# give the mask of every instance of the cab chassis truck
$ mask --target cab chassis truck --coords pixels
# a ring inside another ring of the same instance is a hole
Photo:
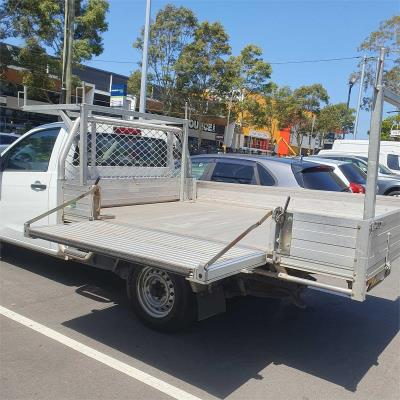
[[[188,120],[84,104],[70,105],[25,106],[24,110],[59,115],[62,122],[41,126],[26,133],[1,155],[0,241],[12,243],[61,258],[112,271],[125,279],[130,303],[140,319],[152,328],[164,331],[175,331],[196,320],[200,320],[224,311],[226,298],[237,296],[289,297],[295,304],[302,305],[300,293],[309,287],[342,295],[357,301],[364,301],[367,292],[389,275],[393,261],[400,257],[400,209],[398,200],[376,195],[367,185],[367,196],[335,192],[197,181],[191,178],[187,146],[188,136]],[[369,187],[375,189],[374,177],[369,176]]]

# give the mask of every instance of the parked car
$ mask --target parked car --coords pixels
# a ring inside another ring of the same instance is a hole
[[[397,174],[391,172],[388,168],[381,164],[379,164],[378,169],[378,178],[377,182],[379,190],[378,194],[399,197],[400,195],[400,176]],[[359,167],[366,175],[368,166],[368,158],[365,156],[357,156],[345,154],[335,153],[326,154],[318,155],[319,159],[327,159],[332,160],[332,159],[350,162]]]
[[[262,156],[240,155],[230,155],[217,154],[213,155],[200,155],[191,157],[192,163],[192,176],[200,180],[269,186],[292,187],[300,187],[317,190],[336,191],[349,191],[348,187],[335,173],[333,167],[295,158],[282,158]]]
[[[315,163],[331,166],[334,170],[337,175],[347,186],[352,193],[359,193],[364,194],[366,186],[366,174],[358,167],[350,162],[341,161],[339,160],[319,158],[315,156],[302,158],[304,160],[309,161]]]
[[[400,174],[400,142],[388,141],[381,141],[379,159],[380,163],[387,167],[394,173]],[[344,154],[351,154],[364,156],[368,156],[368,152],[369,140],[335,140],[331,150],[321,150],[319,154],[328,154],[332,152]]]
[[[0,154],[11,144],[20,137],[20,136],[13,133],[6,133],[0,132]]]

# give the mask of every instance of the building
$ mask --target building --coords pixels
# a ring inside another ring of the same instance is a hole
[[[22,72],[24,68],[19,64],[18,59],[19,48],[5,43],[0,43],[0,54],[7,52],[7,59],[11,60],[5,69],[0,80],[0,131],[23,133],[35,126],[56,121],[58,117],[34,113],[28,113],[21,110],[23,102],[24,88],[22,82]],[[226,119],[222,117],[213,117],[207,116],[200,121],[195,118],[189,120],[189,147],[193,153],[206,152],[215,152],[224,145]],[[94,104],[105,106],[110,106],[113,98],[115,106],[115,98],[110,91],[114,87],[126,86],[130,77],[88,66],[82,65],[73,69],[73,74],[88,86],[94,87]],[[163,114],[163,103],[158,100],[160,96],[158,89],[154,88],[151,98],[147,99],[146,108],[151,113]],[[53,76],[56,88],[54,92],[47,91],[48,102],[59,103],[61,84],[60,80],[57,76]],[[42,99],[37,97],[37,93],[33,94],[28,89],[28,104],[47,104]],[[81,100],[79,97],[81,92],[79,90],[72,94],[72,101]],[[185,116],[182,111],[181,117]]]
[[[5,132],[12,132],[23,133],[35,126],[50,122],[54,122],[58,117],[34,113],[28,113],[20,110],[23,103],[24,89],[22,82],[22,76],[23,66],[19,64],[17,56],[19,52],[19,48],[5,43],[0,43],[0,55],[4,56],[7,52],[7,59],[10,60],[5,68],[3,67],[2,75],[0,81],[0,131]],[[94,87],[94,99],[93,103],[97,105],[110,106],[111,87],[114,85],[127,85],[128,77],[120,74],[82,65],[73,69],[73,75],[77,76],[81,82],[85,82],[88,86]],[[46,102],[42,97],[44,96],[38,96],[37,91],[33,93],[28,90],[27,95],[29,104],[59,103],[61,83],[57,76],[51,75],[54,80],[56,91],[46,91]],[[163,112],[158,101],[152,101],[151,108]],[[81,95],[79,89],[73,93],[72,101],[75,102]],[[152,100],[148,98],[148,103]]]

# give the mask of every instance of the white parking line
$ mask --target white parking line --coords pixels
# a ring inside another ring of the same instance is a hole
[[[165,382],[142,371],[116,359],[94,349],[43,325],[10,310],[0,305],[0,314],[31,329],[44,335],[68,347],[104,364],[129,376],[178,400],[199,400],[201,399],[193,395]]]

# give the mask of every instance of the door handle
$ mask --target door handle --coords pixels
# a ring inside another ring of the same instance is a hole
[[[32,185],[31,183],[31,188],[36,191],[41,191],[46,189],[47,187],[47,185],[43,184],[39,181],[35,181]]]

